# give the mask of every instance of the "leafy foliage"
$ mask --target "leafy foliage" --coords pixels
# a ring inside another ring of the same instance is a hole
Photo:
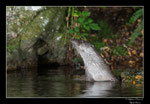
[[[138,10],[131,16],[131,17],[128,23],[126,24],[129,25],[135,22],[140,18],[142,19],[140,19],[141,21],[137,28],[135,29],[130,38],[130,40],[128,44],[132,44],[135,40],[137,37],[141,35],[141,32],[143,29],[144,22],[143,17],[143,10],[144,12],[143,8]]]
[[[116,48],[112,49],[112,54],[116,56],[123,55],[124,56],[128,55],[126,48],[125,48],[121,46],[117,46]]]
[[[113,34],[114,32],[113,28],[112,28],[106,20],[101,20],[99,21],[98,22],[99,26],[101,27],[101,31],[98,32],[99,35],[98,35],[100,39],[104,38],[108,38],[113,39],[117,37],[117,34]]]
[[[83,39],[87,37],[90,30],[100,30],[100,26],[99,28],[98,24],[97,24],[92,21],[94,20],[89,17],[91,14],[90,12],[84,11],[81,12],[77,10],[76,9],[73,13],[72,11],[72,16],[76,17],[78,19],[76,19],[72,22],[77,25],[72,29],[69,30],[70,33],[75,35],[75,39]]]
[[[106,46],[106,44],[101,42],[96,42],[98,41],[94,42],[93,44],[98,51],[101,52],[102,52],[101,49],[102,47]]]
[[[143,19],[142,21],[139,25],[134,31],[130,38],[131,40],[130,39],[129,44],[132,44],[135,40],[137,37],[141,35],[141,31],[143,28],[143,24],[144,26],[143,22],[144,24]]]
[[[143,8],[138,10],[131,16],[131,17],[128,24],[129,24],[129,25],[133,23],[139,18],[143,15],[143,10],[144,12]]]

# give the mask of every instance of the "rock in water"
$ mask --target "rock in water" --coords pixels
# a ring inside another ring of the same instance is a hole
[[[87,42],[82,40],[72,40],[71,42],[74,49],[79,53],[82,58],[84,62],[85,71],[86,75],[86,81],[116,81],[116,79],[112,74],[109,68],[105,63],[102,58],[94,47],[94,46]]]

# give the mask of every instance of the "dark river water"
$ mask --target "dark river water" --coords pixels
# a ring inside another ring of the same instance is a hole
[[[121,84],[118,82],[89,82],[78,80],[73,80],[74,77],[79,77],[79,75],[76,75],[72,76],[71,74],[72,72],[67,70],[72,70],[68,67],[60,67],[58,68],[41,68],[37,70],[24,70],[21,72],[12,72],[7,74],[7,97],[79,97],[83,98],[90,97],[97,97],[101,98],[108,97],[143,97],[143,88],[141,84],[141,86]]]

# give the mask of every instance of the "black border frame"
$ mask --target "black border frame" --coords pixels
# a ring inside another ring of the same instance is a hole
[[[131,103],[133,100],[133,104],[135,102],[139,102],[139,104],[141,104],[145,102],[145,88],[144,89],[144,98],[6,98],[6,75],[6,70],[5,72],[6,66],[6,51],[5,53],[6,47],[6,25],[5,20],[6,22],[6,6],[47,6],[144,6],[144,9],[145,11],[144,0],[52,0],[54,1],[50,0],[42,0],[41,2],[37,1],[26,0],[26,2],[24,2],[24,5],[22,0],[16,1],[18,0],[8,0],[8,2],[6,1],[3,2],[1,6],[0,13],[0,18],[2,22],[0,22],[0,28],[1,34],[0,41],[0,45],[4,45],[2,46],[0,46],[0,58],[2,62],[0,64],[0,77],[1,85],[0,83],[1,88],[0,95],[0,104],[7,104],[11,103],[18,104],[22,103],[27,104],[37,104],[62,103],[76,103],[74,104],[83,103],[88,103],[109,104],[122,104]],[[144,69],[144,75],[145,77],[147,73],[146,73]],[[144,82],[146,82],[146,78],[144,78]],[[144,41],[145,43],[145,38]],[[145,56],[145,51],[144,54]],[[143,86],[145,87],[145,85]],[[145,28],[144,29],[145,31]],[[145,62],[144,63],[145,65]]]

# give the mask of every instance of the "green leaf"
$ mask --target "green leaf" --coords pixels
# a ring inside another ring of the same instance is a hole
[[[82,36],[88,36],[88,33],[82,33]]]
[[[130,38],[131,38],[131,39],[128,44],[131,45],[136,39],[140,34],[141,36],[141,32],[140,32],[143,28],[144,24],[142,23],[144,23],[143,19],[142,21],[136,29],[135,29]]]
[[[81,38],[81,39],[85,39],[86,37],[82,35]]]
[[[78,37],[77,35],[76,39],[80,39],[79,35]]]
[[[90,25],[91,29],[96,30],[100,30],[100,26],[99,28],[98,24],[93,23],[91,24]]]
[[[107,45],[104,43],[102,43],[98,41],[94,41],[93,44],[96,49],[100,52],[102,52],[101,49],[103,47]]]
[[[79,20],[80,24],[84,25],[83,24],[83,23],[85,19],[86,18],[80,17]]]
[[[74,20],[74,23],[78,23],[79,21],[78,20]]]
[[[76,36],[80,36],[79,32],[78,34],[77,32]]]
[[[72,16],[77,17],[79,17],[79,14],[74,12],[73,11]]]
[[[125,48],[121,46],[117,46],[116,48],[112,49],[112,51],[111,51],[113,55],[117,56],[120,55],[126,56],[127,55],[127,51],[126,48]]]
[[[72,34],[73,34],[75,33],[76,32],[71,29],[68,31]]]
[[[87,23],[92,23],[93,21],[93,20],[89,18],[87,21],[89,22]]]
[[[75,9],[75,11],[74,12],[78,15],[80,16],[81,14],[81,12]]]
[[[85,25],[83,26],[88,32],[90,30],[90,26]]]
[[[86,11],[83,11],[82,13],[82,17],[83,16],[87,17],[91,15],[91,13]]]
[[[79,27],[75,27],[75,32],[79,32],[80,31]]]
[[[143,15],[143,10],[144,12],[143,8],[138,10],[132,15],[132,17],[130,19],[128,24],[130,24],[134,23],[137,19]]]

